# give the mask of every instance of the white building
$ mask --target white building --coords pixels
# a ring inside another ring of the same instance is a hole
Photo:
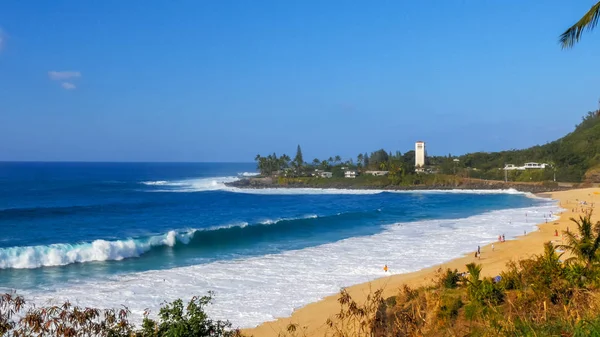
[[[328,172],[323,170],[317,169],[316,168],[312,174],[313,177],[330,178],[332,178],[332,172]]]
[[[425,156],[426,158],[425,142],[421,141],[417,141],[415,145],[415,167],[417,168],[421,168],[425,166]]]
[[[543,163],[539,163],[531,162],[529,163],[525,163],[524,167],[526,168],[524,169],[545,169],[548,164]]]
[[[345,178],[356,178],[357,174],[356,171],[345,171]]]
[[[529,169],[544,169],[550,165],[545,163],[540,163],[531,162],[527,163],[526,163],[522,166],[517,166],[513,164],[508,164],[507,163],[503,170],[517,170],[521,171]]]
[[[388,171],[366,171],[365,174],[376,176],[384,176],[388,174],[390,172]]]

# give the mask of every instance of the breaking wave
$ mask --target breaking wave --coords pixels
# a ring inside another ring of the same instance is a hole
[[[115,261],[138,257],[154,249],[169,247],[176,249],[180,247],[191,246],[209,248],[214,245],[233,244],[258,240],[265,235],[276,235],[295,230],[306,229],[312,225],[305,222],[320,218],[316,215],[310,214],[297,218],[266,219],[251,225],[246,222],[240,222],[203,229],[189,229],[181,231],[172,230],[164,234],[139,238],[131,238],[119,240],[97,240],[90,242],[71,244],[62,243],[46,245],[0,248],[0,269],[29,269],[99,261]],[[323,217],[328,219],[341,216],[337,214],[333,216]],[[277,224],[282,225],[278,228]]]

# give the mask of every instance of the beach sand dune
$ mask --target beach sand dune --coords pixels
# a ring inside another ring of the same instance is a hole
[[[560,219],[537,225],[539,230],[520,237],[516,240],[501,242],[495,242],[493,252],[490,244],[481,248],[481,258],[475,258],[473,253],[450,261],[446,263],[411,273],[395,275],[378,279],[372,282],[352,286],[347,288],[350,295],[358,302],[364,301],[368,294],[378,289],[383,289],[385,297],[396,295],[399,289],[405,285],[416,287],[431,283],[438,278],[438,270],[448,268],[464,271],[467,263],[475,262],[482,265],[482,276],[496,276],[503,270],[507,262],[529,257],[543,252],[543,244],[551,240],[560,245],[562,238],[562,231],[575,229],[575,225],[569,218],[581,216],[584,211],[593,209],[596,202],[600,202],[600,188],[590,188],[548,193],[539,196],[555,199],[565,211],[560,215]],[[307,336],[324,336],[327,330],[325,323],[328,318],[332,318],[340,310],[337,294],[298,309],[291,316],[262,324],[255,328],[243,330],[245,334],[264,337],[276,336],[280,333],[285,331],[290,323],[297,324]],[[593,216],[594,222],[600,220],[600,212],[595,212]],[[559,235],[555,236],[557,231]]]

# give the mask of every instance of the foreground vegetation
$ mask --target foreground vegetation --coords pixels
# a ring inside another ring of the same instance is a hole
[[[404,336],[600,336],[600,222],[593,223],[590,213],[573,220],[577,231],[565,232],[566,244],[559,247],[546,242],[544,254],[527,259],[510,262],[501,274],[494,278],[481,278],[481,265],[473,263],[467,265],[463,274],[456,270],[438,270],[439,276],[435,284],[414,289],[405,286],[396,296],[384,298],[380,290],[369,295],[364,303],[358,303],[344,290],[339,297],[340,311],[328,320],[325,336],[338,337]],[[241,336],[240,332],[232,329],[229,322],[211,320],[204,311],[212,296],[194,297],[186,306],[180,299],[165,305],[160,311],[156,320],[145,317],[141,327],[135,327],[128,319],[131,313],[125,308],[117,311],[75,307],[68,302],[61,306],[43,307],[27,306],[21,297],[9,293],[0,297],[0,336],[141,336],[219,336],[228,337]],[[307,328],[292,324],[280,336],[304,336]],[[568,252],[570,257],[563,261],[563,255],[556,250]]]

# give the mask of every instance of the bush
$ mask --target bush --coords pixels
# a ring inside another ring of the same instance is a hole
[[[11,294],[0,295],[0,336],[33,336],[86,337],[90,336],[113,337],[126,337],[130,336],[143,337],[167,336],[180,337],[229,337],[242,336],[238,330],[232,330],[229,322],[210,319],[204,311],[205,307],[211,303],[212,293],[207,296],[195,297],[184,307],[183,301],[179,300],[167,304],[160,309],[158,320],[152,320],[146,316],[139,331],[129,320],[130,311],[126,308],[119,310],[103,310],[92,308],[84,308],[72,306],[68,301],[61,306],[43,307],[27,306],[25,301],[22,297]]]
[[[453,272],[451,269],[447,269],[445,273],[440,278],[438,282],[439,285],[447,289],[453,289],[457,288],[459,282],[461,277],[459,274],[457,269],[456,268]]]
[[[443,296],[441,302],[437,315],[438,318],[445,321],[452,320],[456,319],[458,317],[459,311],[464,305],[460,296]]]
[[[481,283],[478,291],[476,294],[476,298],[480,303],[494,306],[499,304],[503,302],[505,297],[504,290],[498,283],[493,283],[492,279],[486,278]]]

